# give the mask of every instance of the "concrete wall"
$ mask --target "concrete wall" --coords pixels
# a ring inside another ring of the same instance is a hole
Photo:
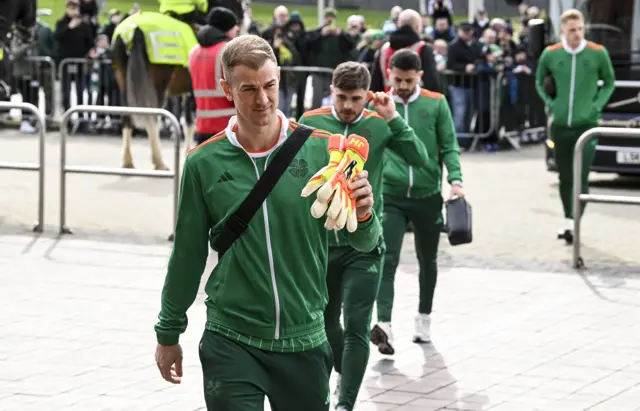
[[[390,10],[394,5],[399,5],[405,8],[413,8],[419,11],[418,0],[334,0],[336,8],[352,9],[365,8],[371,10]],[[490,15],[503,17],[517,15],[517,7],[508,6],[504,0],[484,0],[485,8]],[[259,0],[262,2],[273,3],[274,7],[279,4],[292,5],[290,4],[307,5],[312,6],[317,5],[317,0]],[[456,15],[467,15],[468,0],[453,0],[454,11]],[[528,0],[527,4],[537,6],[543,8],[547,8],[548,0]],[[329,0],[325,0],[325,4],[329,5]]]

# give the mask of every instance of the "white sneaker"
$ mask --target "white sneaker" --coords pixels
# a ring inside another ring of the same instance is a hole
[[[431,320],[429,314],[418,314],[415,318],[415,332],[413,342],[418,343],[426,343],[431,341],[430,334],[430,328]]]
[[[38,132],[37,128],[36,128],[27,121],[26,120],[21,122],[20,131],[21,132],[27,134],[34,134]]]
[[[378,351],[382,354],[388,355],[392,355],[396,352],[393,347],[393,336],[391,327],[391,323],[385,322],[378,322],[372,329],[370,338],[372,343],[378,347]]]
[[[339,397],[341,384],[341,374],[337,373],[336,384],[335,388],[332,395],[333,395],[335,402],[337,402]]]
[[[337,408],[336,407],[336,411],[348,411],[345,407],[341,406]]]

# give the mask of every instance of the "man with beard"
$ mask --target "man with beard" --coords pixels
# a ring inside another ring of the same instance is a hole
[[[443,200],[441,195],[442,163],[447,167],[447,180],[451,185],[451,198],[463,196],[459,152],[459,148],[449,107],[442,94],[420,88],[418,84],[422,76],[420,57],[410,50],[400,50],[391,58],[389,73],[393,86],[392,93],[397,109],[401,116],[407,119],[420,139],[426,146],[430,156],[426,167],[415,167],[391,150],[386,150],[384,170],[384,232],[387,248],[377,300],[378,323],[371,330],[371,340],[382,354],[390,355],[394,353],[391,325],[391,313],[393,305],[395,272],[398,265],[407,222],[411,222],[414,228],[415,246],[420,268],[419,275],[419,307],[415,322],[414,342],[430,342],[430,319],[437,276],[437,258],[439,239],[441,233]]]
[[[339,376],[336,390],[338,411],[349,411],[353,409],[369,358],[369,333],[372,311],[378,289],[385,246],[383,238],[379,237],[377,249],[367,253],[353,249],[349,244],[344,231],[335,231],[329,238],[329,263],[327,273],[327,285],[329,299],[325,312],[325,329],[334,354],[334,367]],[[333,73],[331,89],[334,106],[313,110],[304,114],[299,123],[323,129],[332,133],[348,135],[352,133],[365,137],[369,142],[369,155],[365,165],[374,193],[374,208],[379,216],[382,212],[382,162],[385,149],[389,148],[412,165],[419,167],[427,165],[428,156],[424,145],[395,109],[395,105],[389,95],[382,93],[374,93],[373,100],[375,111],[364,109],[369,95],[370,76],[366,66],[356,62],[346,62],[337,66]],[[345,326],[344,331],[339,323],[343,312]]]
[[[441,91],[433,50],[431,47],[421,40],[421,33],[423,32],[422,19],[419,13],[414,10],[408,9],[401,12],[398,18],[398,29],[389,35],[389,41],[381,47],[374,60],[371,73],[371,91],[389,91],[391,86],[387,71],[391,57],[397,50],[407,48],[413,50],[420,56],[423,69],[422,86],[433,91]]]
[[[233,103],[227,100],[224,92],[219,82],[223,78],[222,67],[222,49],[227,42],[236,37],[238,30],[237,18],[232,11],[221,7],[212,9],[207,18],[207,25],[201,28],[197,36],[199,44],[191,52],[189,56],[189,67],[196,106],[196,131],[194,135],[195,142],[199,144],[226,128],[230,118],[236,113]]]

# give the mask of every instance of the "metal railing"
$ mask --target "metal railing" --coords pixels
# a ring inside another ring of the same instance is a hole
[[[168,240],[172,240],[176,223],[180,181],[180,143],[182,130],[178,119],[170,112],[165,109],[129,107],[111,107],[80,105],[71,108],[64,113],[61,120],[60,131],[60,234],[68,234],[72,233],[66,225],[66,174],[83,174],[162,178],[173,178],[173,227]],[[68,124],[72,115],[78,112],[120,115],[136,115],[159,116],[169,120],[175,132],[174,171],[154,170],[141,170],[87,166],[69,166],[66,162],[66,146],[68,134]]]
[[[28,103],[22,103],[0,102],[0,109],[20,109],[24,111],[30,111],[35,117],[39,132],[39,159],[38,163],[28,163],[0,162],[0,169],[26,171],[38,171],[39,175],[38,188],[38,223],[33,229],[34,232],[42,232],[44,228],[44,212],[45,158],[45,146],[46,124],[45,120],[35,105]]]
[[[58,104],[56,92],[56,67],[55,63],[51,57],[43,56],[33,56],[27,57],[26,61],[39,65],[35,70],[37,74],[36,78],[39,80],[39,85],[43,90],[45,94],[45,105],[50,103],[50,107],[46,107],[46,116],[50,121],[55,117]],[[35,96],[35,102],[38,102],[38,96]],[[52,95],[48,97],[47,93],[52,93]]]
[[[598,203],[635,205],[640,205],[640,196],[626,196],[612,195],[590,194],[582,194],[582,182],[581,178],[583,163],[583,152],[587,143],[598,136],[636,138],[640,140],[640,130],[608,127],[597,127],[589,130],[582,134],[578,140],[574,149],[573,178],[573,211],[574,217],[573,250],[573,267],[579,269],[584,268],[584,261],[580,254],[581,222],[582,212],[580,204],[589,202]]]

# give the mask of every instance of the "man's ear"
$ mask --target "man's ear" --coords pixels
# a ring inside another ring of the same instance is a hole
[[[330,85],[330,95],[333,95],[334,93],[334,86],[332,85]]]
[[[420,71],[417,73],[418,77],[418,80],[422,79],[424,72],[425,71],[420,70],[422,71]]]
[[[278,80],[279,82],[281,78],[281,69],[279,65],[277,68],[277,72]]]
[[[390,69],[386,69],[387,78],[388,77],[390,77],[391,70]]]
[[[219,83],[223,90],[227,99],[227,100],[232,101],[233,99],[231,91],[231,87],[229,83],[224,79],[220,79],[219,82]]]

